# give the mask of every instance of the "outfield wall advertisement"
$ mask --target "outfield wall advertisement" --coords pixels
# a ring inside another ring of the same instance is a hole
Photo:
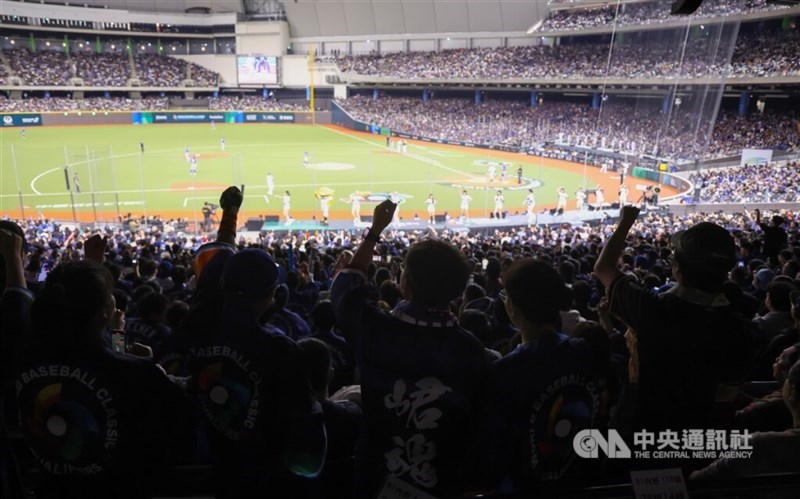
[[[133,112],[131,116],[133,124],[148,124],[171,123],[210,123],[211,121],[222,122],[235,122],[235,113],[225,112],[182,112],[178,113],[160,112]]]
[[[242,115],[237,122],[252,123],[295,123],[295,113],[254,112],[245,112],[236,114]]]
[[[277,112],[258,112],[228,111],[226,112],[136,112],[131,114],[132,124],[195,123],[208,123],[212,122],[227,123],[293,123],[297,121],[295,113]]]
[[[236,111],[201,112],[84,112],[46,113],[12,113],[0,114],[0,127],[68,126],[132,124],[138,125],[161,124],[223,123],[296,124],[326,124],[331,122],[331,112],[258,112]]]
[[[41,114],[2,114],[0,117],[0,121],[3,127],[19,127],[42,126],[42,118]]]

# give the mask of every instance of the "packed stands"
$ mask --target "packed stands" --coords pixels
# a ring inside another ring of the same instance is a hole
[[[138,100],[116,97],[111,98],[93,97],[80,100],[59,97],[41,98],[33,98],[18,100],[0,97],[0,111],[7,112],[47,112],[90,111],[126,111],[149,110],[165,110],[169,108],[169,99],[165,97],[144,97]]]
[[[103,53],[77,52],[69,55],[61,51],[41,51],[32,52],[27,49],[12,49],[4,52],[12,69],[23,81],[25,85],[40,86],[65,86],[70,84],[70,79],[75,77],[83,79],[83,86],[123,87],[127,85],[132,75],[128,53]],[[136,76],[140,79],[142,86],[169,87],[179,87],[190,75],[195,87],[214,87],[218,85],[218,74],[203,67],[177,58],[153,54],[136,54],[134,58],[136,69]]]
[[[224,95],[216,98],[211,98],[209,108],[213,110],[241,110],[264,111],[305,111],[309,109],[307,104],[291,102],[287,102],[275,99],[266,99],[260,96],[251,95],[231,96]]]
[[[15,49],[4,52],[12,69],[26,84],[36,86],[67,86],[72,76],[72,72],[67,55],[62,51],[41,51],[31,52],[26,49]]]
[[[793,161],[782,165],[772,163],[756,165],[750,165],[712,170],[691,174],[690,179],[695,186],[699,178],[702,188],[699,203],[739,203],[744,204],[786,202],[800,202],[800,162]]]
[[[634,104],[612,99],[600,109],[594,110],[587,104],[547,101],[536,109],[521,101],[491,100],[478,105],[469,99],[436,99],[426,102],[419,98],[385,97],[376,100],[363,96],[355,96],[338,103],[357,120],[381,125],[397,131],[438,139],[529,148],[548,142],[555,142],[643,154],[663,155],[675,158],[686,158],[724,156],[739,153],[742,148],[760,144],[766,147],[797,149],[800,145],[796,127],[797,114],[768,111],[764,115],[754,113],[741,118],[727,111],[722,113],[714,130],[713,138],[707,147],[704,132],[696,136],[684,124],[697,122],[698,116],[676,109],[667,127],[659,106]]]
[[[732,62],[728,64],[722,51],[713,52],[713,39],[703,38],[690,41],[685,49],[669,41],[643,43],[636,41],[615,44],[611,50],[608,44],[594,44],[584,43],[567,45],[512,47],[485,49],[447,50],[436,52],[403,52],[375,55],[344,56],[337,59],[341,71],[364,75],[396,78],[405,80],[462,78],[473,79],[597,78],[602,77],[627,78],[693,78],[709,76],[749,77],[800,75],[800,53],[795,49],[800,40],[800,33],[794,31],[741,36],[737,42]]]
[[[207,69],[202,66],[192,63],[188,63],[190,74],[190,79],[194,82],[194,86],[199,87],[216,87],[219,82],[219,75],[215,72]]]
[[[187,63],[182,60],[151,54],[136,54],[134,57],[137,77],[141,80],[143,86],[181,86],[183,81],[187,79]]]
[[[540,32],[580,30],[590,28],[599,28],[615,26],[658,24],[676,20],[671,15],[671,2],[649,2],[647,3],[631,3],[621,4],[618,12],[616,5],[592,9],[568,10],[553,10],[536,31]],[[764,0],[706,0],[696,12],[689,17],[693,19],[712,18],[786,8],[788,6],[768,2]]]
[[[75,53],[71,57],[76,70],[76,76],[82,78],[85,86],[110,86],[119,87],[128,86],[130,75],[130,69],[127,57],[126,55],[99,53]]]

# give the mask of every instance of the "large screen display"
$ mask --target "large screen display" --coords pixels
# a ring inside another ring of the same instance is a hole
[[[278,85],[278,77],[278,58],[274,56],[252,55],[248,56],[237,56],[238,81],[240,84]]]

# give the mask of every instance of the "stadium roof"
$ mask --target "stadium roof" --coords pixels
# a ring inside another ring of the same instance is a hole
[[[281,0],[288,20],[292,37],[346,36],[404,34],[489,32],[517,32],[524,31],[547,14],[548,8],[546,1],[520,0]],[[236,12],[241,13],[255,9],[261,4],[272,9],[281,7],[270,0],[45,0],[45,3],[62,4],[150,12],[186,12],[190,9],[205,9],[214,13]],[[40,0],[24,0],[36,2]]]
[[[291,36],[298,37],[356,35],[491,32],[514,32],[525,31],[548,12],[547,3],[542,1],[498,0],[315,0],[284,0],[283,4],[289,21]]]

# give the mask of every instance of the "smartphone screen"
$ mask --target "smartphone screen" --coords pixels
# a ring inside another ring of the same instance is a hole
[[[379,255],[374,255],[373,257],[373,261],[376,262],[380,262],[382,259],[383,258]]]
[[[483,259],[482,262],[482,269],[485,271],[488,265],[488,259]]]
[[[125,334],[121,332],[114,332],[111,339],[112,345],[114,352],[119,353],[125,353],[126,349],[125,348]]]

